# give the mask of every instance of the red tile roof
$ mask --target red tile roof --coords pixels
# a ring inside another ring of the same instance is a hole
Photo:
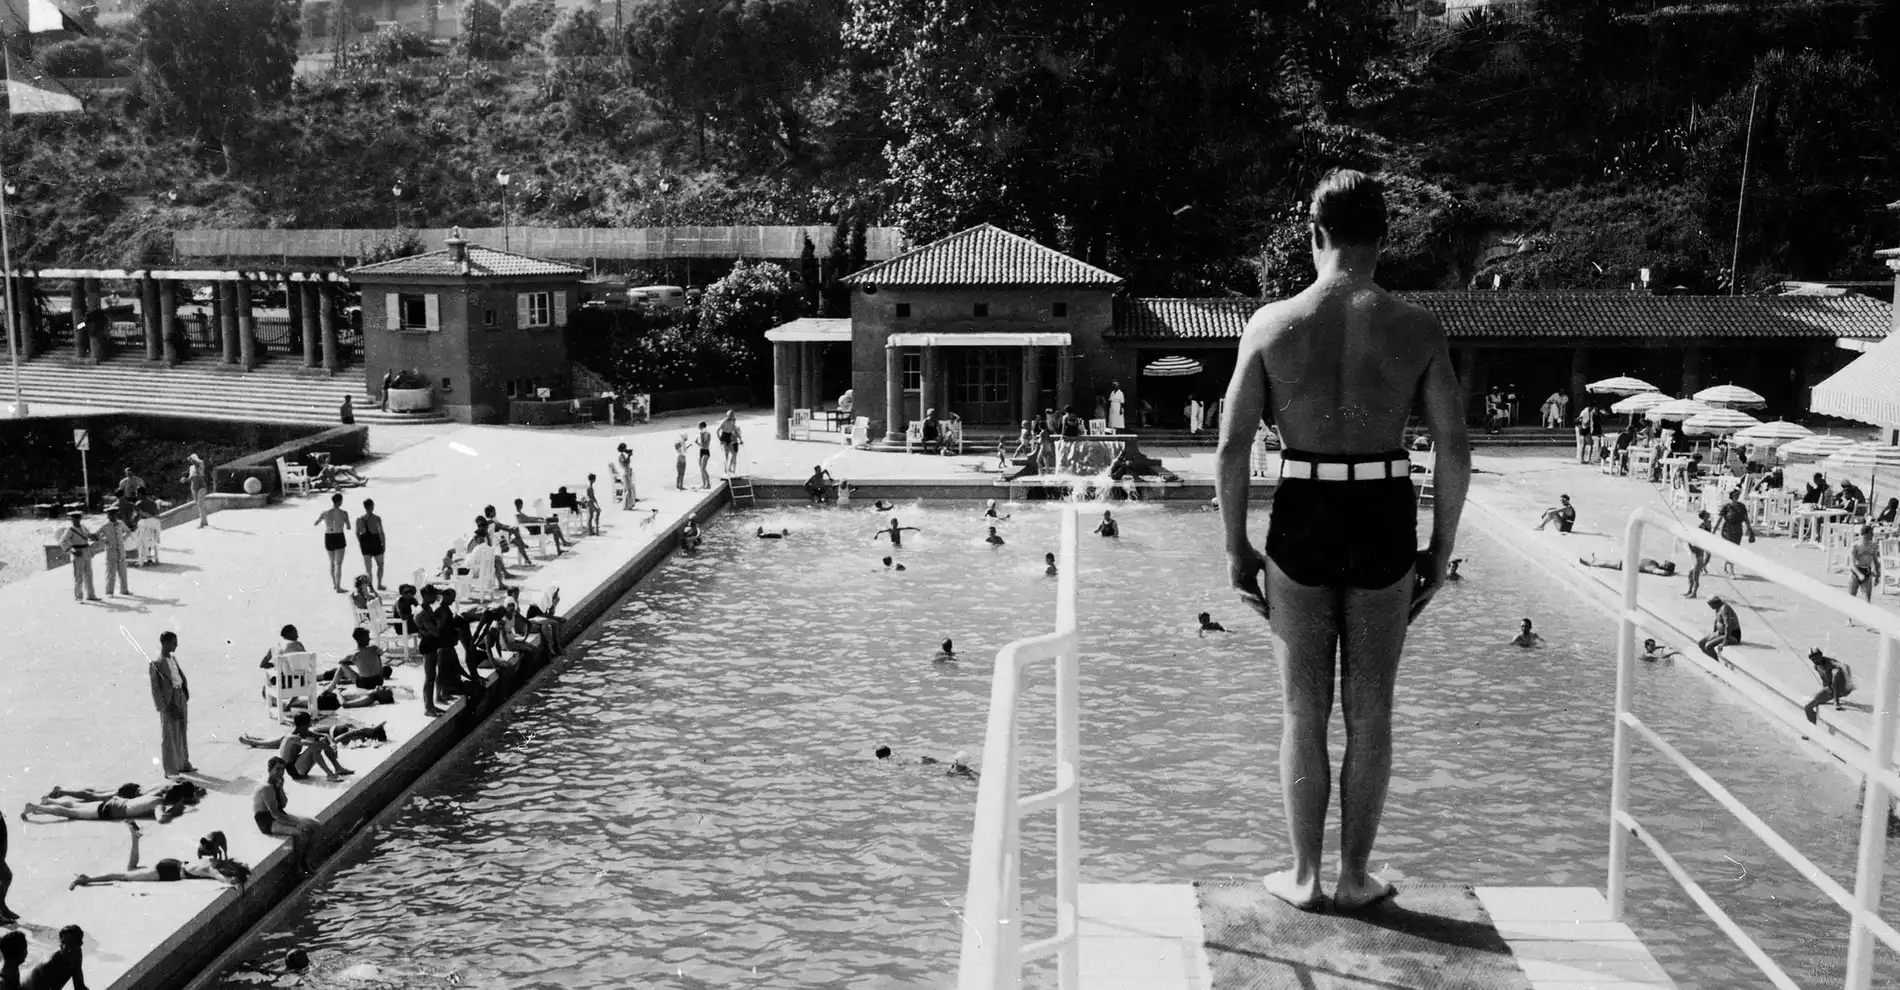
[[[846,283],[885,286],[1095,286],[1109,289],[1123,282],[1120,277],[1015,234],[984,224],[950,235],[843,278]]]
[[[366,275],[392,277],[440,277],[459,276],[483,278],[534,276],[583,276],[587,270],[576,266],[544,260],[470,244],[467,248],[469,267],[465,274],[459,264],[450,260],[448,249],[444,249],[356,267],[348,270],[350,276]]]
[[[1441,319],[1449,336],[1456,339],[1697,338],[1884,338],[1892,325],[1892,308],[1882,300],[1857,294],[1834,296],[1664,296],[1630,293],[1509,291],[1507,292],[1403,292],[1398,295],[1433,312]],[[1259,299],[1134,299],[1124,310],[1112,337],[1159,339],[1238,339]]]

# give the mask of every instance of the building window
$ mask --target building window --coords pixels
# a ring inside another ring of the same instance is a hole
[[[404,294],[399,297],[400,326],[404,330],[426,331],[429,327],[427,317],[427,310],[425,296],[418,294]]]
[[[441,379],[441,387],[444,392],[452,391],[452,386],[450,378],[445,377]]]
[[[497,324],[497,313],[493,308],[484,310],[484,322],[485,326],[492,327]]]
[[[895,304],[895,314],[896,318],[909,318],[911,315],[911,305],[908,303],[901,302]]]
[[[1051,317],[1062,318],[1068,317],[1068,307],[1066,302],[1055,302],[1051,304]]]
[[[974,316],[978,318],[985,318],[989,316],[989,303],[974,303]]]
[[[902,360],[902,378],[904,390],[912,392],[921,391],[921,354],[916,352],[904,353]]]
[[[535,292],[517,294],[518,312],[518,325],[522,328],[539,328],[551,326],[553,322],[551,293],[547,292]]]

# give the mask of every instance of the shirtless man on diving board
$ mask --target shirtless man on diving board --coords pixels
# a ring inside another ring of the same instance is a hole
[[[1318,278],[1297,296],[1262,307],[1249,321],[1227,395],[1218,456],[1217,493],[1224,526],[1231,583],[1245,602],[1270,620],[1270,637],[1281,671],[1284,705],[1280,768],[1293,865],[1264,878],[1267,891],[1302,910],[1325,904],[1319,866],[1331,784],[1327,737],[1337,655],[1348,740],[1340,781],[1342,849],[1332,904],[1341,912],[1362,909],[1393,895],[1395,889],[1367,872],[1391,773],[1391,731],[1394,679],[1407,628],[1443,583],[1469,486],[1470,458],[1461,399],[1443,328],[1431,313],[1389,295],[1372,281],[1388,222],[1379,182],[1355,171],[1335,171],[1317,186],[1311,204],[1311,244]],[[1263,556],[1247,537],[1249,454],[1263,414],[1280,431],[1285,447]],[[1417,551],[1416,503],[1402,432],[1416,402],[1438,446],[1432,535],[1426,551]]]

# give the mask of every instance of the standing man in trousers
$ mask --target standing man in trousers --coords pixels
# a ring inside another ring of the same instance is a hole
[[[1468,487],[1470,465],[1463,406],[1443,327],[1430,312],[1392,296],[1373,281],[1388,223],[1379,182],[1357,171],[1336,171],[1319,183],[1310,205],[1310,237],[1317,278],[1297,296],[1262,307],[1248,322],[1228,391],[1218,454],[1217,492],[1226,539],[1229,580],[1244,602],[1265,618],[1281,675],[1283,706],[1280,769],[1291,866],[1264,877],[1265,891],[1304,911],[1327,903],[1320,873],[1332,779],[1327,737],[1337,680],[1347,736],[1339,782],[1341,847],[1332,907],[1350,913],[1394,896],[1395,888],[1368,871],[1391,775],[1394,683],[1407,629],[1445,579]],[[1263,415],[1271,415],[1286,444],[1263,556],[1247,534],[1250,447]],[[1417,549],[1416,497],[1402,434],[1416,404],[1438,446],[1432,533],[1426,551]]]
[[[161,722],[161,761],[163,773],[168,777],[196,771],[189,759],[187,737],[187,709],[189,698],[188,681],[176,658],[177,634],[168,630],[160,634],[161,654],[147,665],[153,701]]]
[[[76,601],[100,601],[94,586],[91,564],[91,556],[94,537],[83,525],[83,512],[73,510],[69,515],[69,524],[60,534],[59,545],[70,553],[74,584],[73,593]]]

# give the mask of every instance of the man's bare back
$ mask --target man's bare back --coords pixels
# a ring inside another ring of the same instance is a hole
[[[1267,415],[1287,447],[1324,454],[1372,454],[1401,447],[1406,421],[1419,396],[1421,382],[1428,365],[1446,344],[1442,328],[1434,315],[1371,284],[1316,283],[1292,298],[1265,305],[1250,319],[1241,347],[1241,361],[1259,360],[1267,376]]]

